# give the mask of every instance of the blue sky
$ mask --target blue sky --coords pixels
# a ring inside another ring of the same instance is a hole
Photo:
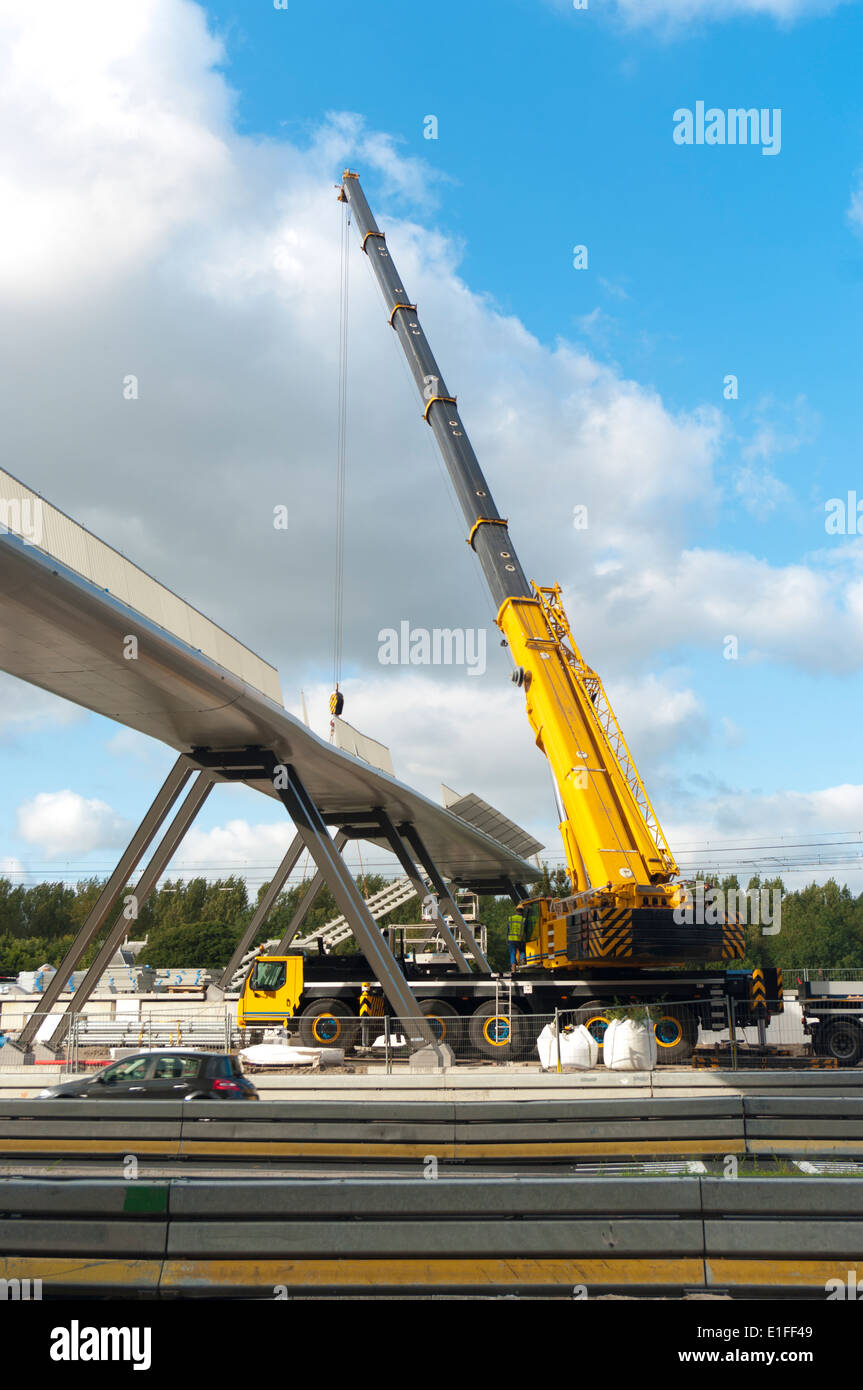
[[[291,356],[326,359],[337,300],[336,215],[326,202],[344,161],[358,167],[465,417],[528,574],[543,582],[562,580],[585,656],[601,670],[666,827],[685,844],[863,829],[859,720],[863,609],[858,541],[825,533],[825,501],[859,488],[863,188],[862,4],[795,0],[592,0],[586,12],[549,0],[408,7],[384,0],[372,12],[344,2],[271,5],[145,0],[122,22],[97,0],[82,9],[100,39],[81,60],[90,89],[50,94],[63,120],[34,120],[62,42],[22,3],[0,27],[11,74],[5,111],[29,130],[0,154],[25,229],[34,184],[54,198],[61,150],[74,232],[32,253],[22,232],[4,291],[29,348],[11,361],[15,456],[7,466],[279,665],[289,708],[305,688],[319,726],[328,679],[333,370],[304,388],[278,365]],[[392,578],[418,557],[404,600],[411,617],[446,625],[489,619],[368,283],[355,289],[347,570],[349,717],[393,747],[397,772],[433,794],[441,778],[493,800],[559,852],[546,782],[498,652],[481,682],[433,670],[402,686],[376,665],[372,634],[394,618]],[[94,717],[24,700],[18,690],[1,733],[0,853],[23,870],[107,865],[172,758]],[[214,564],[213,538],[225,525],[238,466],[250,498],[283,486],[297,512],[318,497],[308,542],[280,573],[255,539]],[[248,793],[223,789],[205,807],[194,858],[217,869],[275,858],[283,829]],[[781,109],[781,148],[675,145],[672,113],[702,100],[708,107]],[[99,374],[114,351],[174,385],[135,417],[101,414]],[[62,434],[26,408],[56,366],[79,376],[63,401]],[[63,790],[99,805],[90,837],[50,833]],[[111,187],[124,226],[94,233],[97,179]],[[590,533],[572,530],[572,506],[590,498]],[[27,276],[42,249],[55,286]],[[727,633],[739,637],[739,660],[722,659]],[[574,245],[588,246],[589,269],[573,269]],[[739,378],[739,399],[722,398],[726,374]],[[85,358],[55,357],[57,335]],[[424,139],[426,116],[437,116],[438,139]],[[45,77],[19,55],[45,56]],[[67,22],[51,0],[51,26]]]

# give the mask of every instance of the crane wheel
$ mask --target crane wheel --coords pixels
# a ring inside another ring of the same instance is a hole
[[[299,1020],[299,1036],[303,1046],[314,1048],[339,1047],[347,1051],[354,1045],[359,1032],[360,1020],[343,1001],[336,999],[320,999],[312,1002],[304,1009]]]
[[[586,1027],[598,1045],[601,1051],[603,1044],[604,1034],[610,1020],[600,1000],[591,1000],[586,1004],[579,1007],[575,1013],[575,1023]]]
[[[657,1065],[679,1064],[690,1060],[696,1044],[698,1035],[698,1022],[689,1008],[669,1006],[656,1016],[651,1012],[655,1037],[657,1044]]]
[[[446,1001],[438,999],[424,999],[419,1002],[422,1015],[432,1021],[432,1028],[438,1042],[446,1042],[455,1052],[464,1041],[464,1031],[459,1022],[460,1017],[456,1009]]]
[[[852,1018],[839,1018],[829,1023],[820,1036],[818,1050],[820,1054],[835,1059],[840,1067],[856,1066],[863,1056],[863,1031],[858,1021]]]
[[[480,1006],[469,1019],[468,1033],[471,1046],[483,1057],[499,1061],[516,1059],[524,1053],[526,1039],[526,1031],[521,1010],[515,1006],[502,1003],[497,1007],[493,1001]]]

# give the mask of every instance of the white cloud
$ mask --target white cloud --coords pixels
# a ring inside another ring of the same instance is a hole
[[[693,689],[676,687],[668,675],[661,678],[651,674],[637,681],[618,681],[615,685],[612,703],[633,757],[636,749],[645,749],[645,757],[635,761],[647,765],[648,755],[652,762],[685,744],[703,744],[710,725],[703,706]]]
[[[856,891],[863,889],[863,784],[843,784],[808,792],[785,789],[761,794],[742,787],[700,786],[698,795],[688,800],[689,814],[669,816],[664,828],[686,874],[691,874],[698,867],[738,869],[745,880],[747,873],[759,871],[766,876],[780,875],[788,889],[833,877],[846,882]],[[795,871],[793,864],[804,866]]]
[[[87,717],[84,710],[54,695],[4,673],[0,673],[0,737],[19,735],[27,730],[51,728],[61,728],[81,722]]]
[[[184,0],[19,4],[0,2],[0,166],[0,284],[6,308],[0,363],[8,388],[5,430],[26,445],[25,479],[279,666],[286,693],[316,687],[329,663],[333,564],[339,209],[331,186],[346,163],[368,174],[377,213],[453,389],[529,574],[565,582],[578,643],[604,677],[639,765],[642,745],[663,753],[702,735],[705,725],[697,694],[657,668],[657,646],[720,645],[728,632],[741,638],[741,655],[846,672],[863,661],[863,586],[849,548],[785,567],[714,547],[704,539],[721,504],[717,470],[726,441],[717,409],[671,410],[658,394],[563,340],[549,346],[464,281],[458,244],[429,224],[436,183],[427,166],[352,114],[336,113],[311,135],[307,148],[238,136],[231,127],[232,94],[216,66],[222,55],[200,8]],[[487,624],[489,607],[391,333],[354,239],[350,365],[350,424],[345,664],[350,671],[348,719],[392,745],[398,773],[435,795],[440,779],[485,796],[557,849],[549,773],[527,730],[521,698],[508,684],[508,656],[495,648],[484,680],[381,678],[376,632],[405,618],[426,627]],[[64,791],[25,803],[32,842],[72,851],[108,843],[120,823],[111,808]],[[289,830],[274,817],[271,827],[238,820],[190,836],[183,854],[221,865],[281,857]],[[759,2],[621,0],[621,11],[634,21],[758,12]],[[764,0],[759,11],[788,19],[830,7]],[[776,451],[776,437],[753,439],[750,467]],[[289,507],[289,532],[273,531],[273,505]],[[139,375],[140,399],[123,401],[122,378]],[[574,531],[572,509],[588,506],[589,530]],[[128,757],[134,745],[118,736],[110,751]]]
[[[87,853],[97,849],[117,847],[131,833],[132,826],[105,802],[98,799],[86,799],[72,790],[66,789],[58,792],[42,792],[21,804],[17,812],[18,835],[52,859],[68,853]]]
[[[840,6],[854,0],[611,0],[612,9],[634,27],[643,27],[660,23],[676,26],[699,20],[720,22],[742,17],[760,18],[765,17],[784,23],[829,14]]]
[[[179,871],[190,873],[215,869],[228,872],[253,866],[274,868],[282,858],[295,832],[286,815],[283,820],[251,824],[243,818],[233,818],[225,824],[206,830],[192,826],[176,858],[169,868],[167,876],[172,877]]]
[[[525,711],[523,694],[507,680],[497,688],[467,678],[447,681],[433,671],[404,674],[394,668],[391,673],[354,682],[344,717],[359,730],[389,746],[396,775],[439,803],[441,782],[461,793],[475,792],[541,840],[552,858],[560,857],[561,845],[550,772],[544,756],[536,749]],[[708,722],[696,695],[676,678],[651,675],[644,679],[617,683],[609,693],[625,733],[630,750],[644,776],[677,747],[706,737]],[[305,690],[311,725],[322,737],[327,733],[327,688],[322,685]]]
[[[122,270],[137,271],[179,225],[212,213],[224,200],[230,174],[230,155],[225,141],[231,102],[223,80],[212,70],[222,51],[207,31],[203,10],[185,0],[150,0],[123,6],[111,0],[86,0],[72,7],[60,0],[41,0],[35,7],[6,0],[0,9],[3,81],[0,85],[0,124],[7,132],[0,175],[0,198],[6,209],[0,228],[0,286],[7,295],[80,294],[84,281],[108,279]]]
[[[744,465],[734,472],[734,490],[736,495],[751,514],[763,520],[779,507],[789,501],[791,494],[787,486],[766,468],[760,468],[750,465]]]
[[[669,645],[681,642],[713,651],[720,660],[726,636],[738,637],[740,661],[771,661],[820,672],[848,673],[859,669],[863,652],[863,581],[860,577],[860,551],[853,544],[814,556],[812,564],[800,563],[776,566],[747,554],[707,549],[688,549],[667,558],[667,562],[603,575],[593,589],[582,586],[566,598],[570,611],[584,612],[583,643],[601,645],[603,625],[610,626],[616,643],[626,651],[630,665],[648,660],[667,632]],[[602,591],[599,607],[594,594],[600,583]]]
[[[536,749],[525,713],[523,695],[511,684],[494,691],[477,689],[474,680],[448,681],[429,671],[404,673],[397,671],[353,682],[345,717],[362,732],[389,746],[396,776],[440,804],[442,782],[461,793],[475,792],[544,842],[544,856],[555,862],[563,855],[550,776],[544,757]],[[707,720],[694,692],[654,676],[616,688],[615,700],[631,749],[642,770],[668,754],[676,744],[705,737]],[[253,822],[237,817],[206,831],[192,827],[167,876],[232,870],[264,878],[284,854],[293,831],[275,810],[272,821]],[[311,726],[321,737],[328,737],[327,686],[317,685],[304,689]],[[364,862],[383,863],[382,852],[362,848]],[[345,853],[356,868],[353,846]]]
[[[852,193],[851,202],[848,212],[848,216],[857,233],[863,232],[863,173],[858,173],[857,183]]]
[[[120,727],[106,742],[106,749],[120,761],[128,765],[133,762],[140,764],[164,764],[164,747],[156,740],[131,729]]]
[[[428,186],[427,169],[354,115],[334,114],[312,136],[308,149],[238,137],[230,128],[231,95],[214,65],[221,53],[196,8],[180,0],[143,0],[132,9],[97,4],[89,12],[100,33],[94,46],[63,5],[5,10],[9,53],[5,101],[23,114],[43,107],[58,116],[29,126],[27,158],[0,140],[0,172],[9,182],[11,216],[24,244],[4,258],[11,283],[28,286],[29,309],[12,315],[5,335],[12,433],[29,441],[26,479],[279,666],[287,689],[329,664],[334,519],[333,493],[339,209],[331,183],[345,163],[356,163],[381,185],[374,200],[475,442],[528,573],[569,584],[588,659],[601,670],[638,678],[655,637],[627,646],[616,639],[620,595],[635,596],[643,612],[657,573],[673,619],[655,627],[676,643],[700,642],[704,617],[685,591],[693,567],[682,548],[694,525],[710,527],[722,494],[715,475],[724,437],[718,410],[670,411],[659,396],[564,340],[547,347],[462,279],[457,244],[415,220],[387,216],[391,201],[414,208]],[[388,332],[376,289],[354,243],[345,662],[361,672],[375,667],[377,630],[406,618],[426,627],[478,625],[490,612],[430,440]],[[57,238],[44,246],[27,229],[32,190],[53,197],[60,141],[64,178],[79,204],[75,219],[48,218]],[[743,631],[750,605],[771,602],[790,579],[749,558],[726,630]],[[751,466],[736,482],[748,505],[771,507],[779,486]],[[819,592],[829,603],[821,624],[846,628],[849,595],[838,576]],[[111,189],[129,233],[118,238],[95,210],[100,189]],[[781,659],[809,661],[812,643],[787,627]],[[86,291],[86,303],[55,302],[57,280]],[[59,80],[59,52],[73,73],[82,48],[85,79]],[[122,400],[122,377],[139,374],[140,399]],[[289,532],[273,531],[273,506],[289,508]],[[572,508],[588,506],[589,531],[573,531]],[[52,381],[52,411],[41,408],[46,377]],[[43,43],[49,47],[44,70],[33,58]],[[302,602],[284,604],[284,595],[302,589]]]

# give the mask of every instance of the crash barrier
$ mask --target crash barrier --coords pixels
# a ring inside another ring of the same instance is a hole
[[[762,1178],[678,1177],[451,1178],[426,1175],[399,1179],[164,1179],[0,1179],[0,1277],[8,1298],[38,1283],[42,1298],[82,1296],[136,1297],[219,1296],[276,1299],[314,1295],[379,1295],[460,1292],[588,1297],[612,1291],[676,1294],[700,1288],[746,1295],[783,1294],[827,1299],[863,1280],[863,1181],[859,1178],[781,1177]]]
[[[863,1097],[749,1095],[724,1094],[704,1097],[502,1101],[296,1100],[274,1102],[26,1099],[0,1101],[0,1160],[50,1159],[103,1160],[111,1159],[284,1162],[306,1159],[352,1162],[357,1160],[540,1161],[665,1158],[692,1159],[755,1155],[863,1157]]]

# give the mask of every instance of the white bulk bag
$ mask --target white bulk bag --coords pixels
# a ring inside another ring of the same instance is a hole
[[[560,1036],[560,1066],[583,1070],[591,1069],[597,1065],[598,1055],[598,1044],[583,1024],[576,1027],[562,1029]],[[543,1070],[556,1070],[558,1058],[557,1038],[555,1025],[554,1020],[544,1027],[537,1040],[537,1048]]]
[[[609,1069],[623,1071],[654,1070],[657,1060],[657,1045],[652,1026],[635,1022],[629,1018],[611,1020],[606,1029],[603,1041],[604,1064]]]
[[[338,1065],[344,1062],[344,1050],[337,1048],[325,1048],[290,1046],[279,1043],[261,1043],[241,1050],[239,1054],[242,1060],[257,1067],[274,1066],[283,1067],[287,1066]]]

